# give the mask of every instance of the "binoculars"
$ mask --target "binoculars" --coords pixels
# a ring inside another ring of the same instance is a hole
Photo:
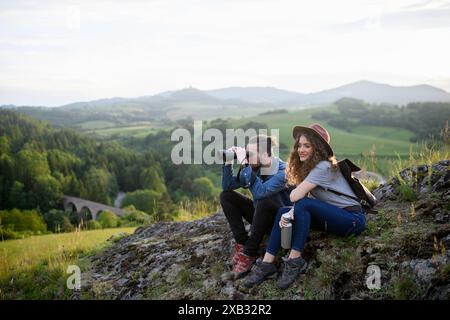
[[[222,158],[224,162],[229,161],[236,160],[237,158],[237,153],[231,150],[218,150],[217,153],[218,158]],[[246,151],[246,159],[248,160],[250,155],[250,151]]]

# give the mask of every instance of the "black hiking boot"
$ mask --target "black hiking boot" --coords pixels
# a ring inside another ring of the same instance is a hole
[[[243,283],[244,287],[249,288],[250,288],[257,285],[261,283],[267,279],[272,277],[273,276],[277,273],[277,269],[273,263],[269,263],[260,261],[257,261],[257,262],[254,266],[251,271],[243,281]]]
[[[305,272],[307,268],[307,262],[301,257],[293,259],[288,259],[283,257],[284,267],[281,276],[277,282],[277,286],[281,289],[285,290],[295,281],[300,274]]]

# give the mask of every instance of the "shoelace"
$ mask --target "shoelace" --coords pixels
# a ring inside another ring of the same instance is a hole
[[[289,277],[295,275],[296,271],[296,266],[291,266],[291,264],[287,262],[289,261],[284,261],[284,269],[282,274],[282,278],[285,279],[287,277]]]
[[[248,278],[254,279],[252,278],[257,278],[261,277],[264,273],[264,271],[262,269],[260,264],[255,264],[252,268],[251,272],[251,276]]]

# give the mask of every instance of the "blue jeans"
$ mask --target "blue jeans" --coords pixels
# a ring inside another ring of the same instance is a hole
[[[364,212],[350,212],[343,209],[319,200],[311,198],[304,198],[295,203],[294,208],[294,218],[292,232],[292,239],[291,248],[302,253],[307,237],[311,228],[318,230],[332,233],[345,237],[352,235],[358,235],[365,230],[365,216]],[[278,211],[271,233],[268,245],[266,251],[275,256],[281,247],[281,230],[279,223],[283,214],[289,211],[292,207],[281,207]]]

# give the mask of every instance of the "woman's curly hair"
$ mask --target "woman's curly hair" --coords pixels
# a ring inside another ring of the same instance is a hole
[[[292,148],[288,158],[288,162],[286,170],[287,180],[288,185],[297,185],[301,183],[306,177],[313,168],[321,161],[325,160],[329,161],[334,169],[337,169],[337,161],[334,155],[329,158],[323,142],[316,136],[305,133],[298,137],[295,142]],[[312,147],[312,155],[306,162],[301,162],[298,152],[299,140],[302,135],[311,143]]]

